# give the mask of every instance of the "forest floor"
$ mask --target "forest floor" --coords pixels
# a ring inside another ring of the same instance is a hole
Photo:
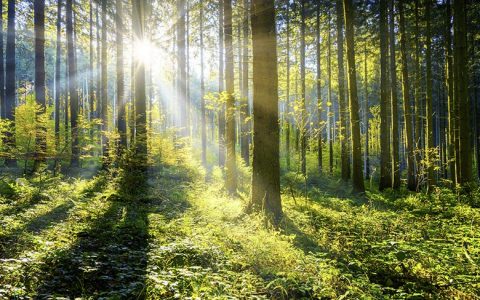
[[[480,292],[480,209],[458,203],[453,195],[440,191],[428,197],[403,192],[399,194],[371,192],[360,198],[350,196],[346,188],[337,181],[313,177],[305,186],[292,174],[283,175],[283,202],[285,218],[279,229],[272,228],[260,215],[244,214],[245,194],[235,198],[228,197],[222,189],[220,171],[214,171],[206,183],[195,165],[178,161],[171,165],[158,166],[149,170],[148,191],[130,199],[123,199],[118,193],[118,182],[109,174],[101,174],[89,179],[38,177],[13,181],[7,187],[3,181],[0,188],[3,194],[0,205],[0,298],[26,298],[49,299],[57,298],[112,299],[257,299],[270,298],[277,299],[322,298],[345,299],[359,298],[478,299]]]

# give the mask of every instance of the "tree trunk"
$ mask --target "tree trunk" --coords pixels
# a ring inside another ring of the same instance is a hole
[[[62,47],[61,36],[62,32],[61,25],[61,21],[62,17],[61,16],[62,0],[57,0],[57,17],[56,28],[57,32],[56,39],[56,60],[55,65],[56,63],[55,72],[55,111],[54,115],[55,131],[55,148],[58,152],[60,143],[60,101],[61,85],[60,87],[61,79],[61,59]]]
[[[94,80],[94,58],[93,35],[93,2],[94,1],[90,0],[90,5],[89,18],[90,22],[89,27],[89,65],[90,69],[88,71],[89,103],[89,119],[91,122],[94,118],[95,97]],[[91,128],[90,133],[90,138],[93,143],[93,138],[94,132],[93,128]]]
[[[330,11],[328,14],[328,21],[327,54],[327,67],[328,87],[328,91],[327,99],[328,97],[327,106],[327,137],[329,144],[329,171],[330,175],[333,175],[333,139],[332,132],[333,132],[332,128],[334,124],[332,126],[332,109],[333,105],[332,98],[332,83],[331,50],[331,28]]]
[[[399,146],[398,111],[397,81],[396,65],[395,52],[395,32],[394,9],[394,0],[389,0],[389,10],[390,22],[389,31],[390,53],[390,65],[391,95],[391,99],[392,143],[392,166],[393,180],[392,187],[397,190],[401,185],[400,178]]]
[[[145,65],[142,59],[138,58],[134,60],[134,82],[135,90],[134,94],[135,100],[135,125],[136,131],[134,145],[135,143],[135,153],[138,165],[141,171],[146,170],[147,156],[147,134],[146,125],[147,121],[146,110],[146,98],[145,75]],[[132,23],[134,39],[134,43],[144,42],[145,36],[145,0],[133,0],[132,7]]]
[[[291,154],[290,147],[291,133],[290,110],[290,51],[290,2],[291,1],[287,0],[286,27],[287,34],[286,49],[287,53],[286,58],[286,91],[286,113],[285,111],[286,116],[285,121],[286,157],[287,170],[290,170],[291,166],[291,157],[290,159]]]
[[[6,64],[5,109],[5,118],[11,122],[12,132],[7,132],[6,134],[5,143],[9,153],[13,153],[16,144],[15,129],[15,113],[16,91],[16,67],[15,48],[16,32],[15,25],[16,21],[15,0],[8,0],[8,23],[7,34],[6,57]],[[16,167],[16,158],[11,155],[5,160],[6,167]]]
[[[405,146],[407,153],[407,188],[412,191],[416,191],[415,172],[415,159],[412,126],[413,122],[410,103],[410,95],[409,90],[410,90],[408,70],[407,45],[407,38],[405,30],[405,22],[403,2],[398,0],[398,6],[400,22],[399,22],[401,49],[402,73],[402,86],[403,104],[406,136],[405,141]]]
[[[66,17],[67,21],[66,25],[67,39],[68,67],[69,92],[70,104],[71,145],[71,150],[72,154],[71,159],[71,167],[79,167],[79,156],[78,133],[78,104],[77,81],[77,71],[75,61],[75,51],[73,39],[73,11],[72,4],[73,0],[67,0],[66,5]]]
[[[223,0],[219,1],[219,79],[219,96],[223,101],[224,83],[224,61],[225,57],[224,50],[224,13]],[[218,114],[218,119],[219,135],[218,139],[219,143],[219,166],[224,168],[225,164],[225,104],[221,103],[221,107]]]
[[[108,64],[107,57],[108,53],[107,38],[107,0],[101,0],[102,10],[101,45],[101,90],[102,88],[101,97],[101,108],[102,130],[102,145],[103,157],[106,163],[108,156],[108,142],[107,138],[108,122],[108,70],[107,68]]]
[[[248,49],[249,37],[249,0],[243,0],[243,7],[244,5],[243,14],[243,50],[242,83],[241,92],[242,96],[241,111],[241,133],[242,131],[241,140],[241,151],[243,160],[247,166],[249,165],[250,155],[249,151],[250,131],[250,122],[249,93],[248,87],[249,85],[249,80],[248,76],[249,72],[249,53]]]
[[[117,58],[116,65],[117,77],[116,81],[117,91],[117,102],[116,107],[118,108],[117,117],[117,129],[120,136],[119,145],[120,149],[124,149],[127,145],[127,137],[126,114],[125,105],[126,107],[125,94],[124,68],[123,45],[123,33],[125,29],[123,23],[123,9],[122,0],[116,0],[116,44]]]
[[[421,92],[421,79],[420,58],[421,54],[420,43],[419,15],[419,0],[415,0],[415,67],[415,82],[414,86],[415,100],[415,129],[414,133],[415,139],[416,163],[417,189],[421,188],[420,187],[420,177],[423,169],[421,161],[422,157],[421,153],[423,137],[422,138],[423,128],[422,113],[421,109],[422,105]]]
[[[348,152],[348,140],[347,131],[348,111],[345,96],[344,51],[343,24],[344,18],[342,4],[342,0],[337,0],[336,4],[337,20],[337,39],[338,77],[338,88],[339,92],[338,96],[340,116],[340,126],[339,130],[341,149],[341,177],[344,181],[350,179],[350,155]]]
[[[445,33],[445,45],[446,67],[446,78],[448,109],[448,157],[450,176],[453,186],[457,185],[456,184],[456,168],[455,139],[456,117],[454,113],[455,111],[454,96],[453,73],[453,60],[452,47],[451,24],[451,19],[452,15],[451,10],[451,4],[450,0],[446,0]]]
[[[459,164],[459,168],[457,180],[462,187],[466,188],[468,184],[472,182],[472,150],[470,120],[470,101],[468,95],[468,68],[466,68],[468,62],[467,53],[467,42],[466,37],[467,33],[466,26],[466,0],[454,0],[454,60],[455,64],[454,69],[455,102],[458,107],[458,122]]]
[[[186,51],[185,53],[186,38],[185,31],[186,33],[185,16],[185,0],[176,0],[177,6],[177,21],[176,25],[177,35],[177,60],[178,66],[177,73],[178,71],[177,82],[177,100],[180,116],[179,114],[180,122],[180,135],[184,137],[188,136],[188,132],[186,122],[187,115],[186,108]]]
[[[364,111],[365,133],[365,140],[364,163],[364,170],[366,179],[370,179],[370,170],[369,147],[369,102],[368,97],[369,99],[368,88],[368,81],[367,46],[367,42],[365,42],[364,47],[364,88],[365,96]]]
[[[35,91],[36,103],[38,106],[36,113],[37,130],[36,131],[36,140],[35,163],[34,169],[37,170],[39,166],[39,163],[44,162],[46,158],[46,135],[47,133],[45,124],[42,119],[44,117],[46,110],[45,83],[45,0],[34,0],[34,23],[35,45]]]
[[[431,54],[432,50],[431,31],[431,18],[430,13],[432,4],[430,0],[426,0],[425,3],[426,35],[426,131],[425,129],[426,137],[426,145],[425,158],[427,165],[427,187],[429,192],[436,183],[434,172],[434,165],[436,162],[434,158],[435,149],[433,133],[434,129],[433,118],[434,113],[432,103],[433,92],[432,87],[432,69]]]
[[[232,0],[224,0],[224,26],[225,48],[225,57],[226,101],[226,188],[229,193],[232,194],[236,193],[237,186],[236,163],[236,159],[235,146],[236,142],[235,133],[235,110],[234,87],[234,64],[232,40]]]
[[[207,152],[206,129],[206,120],[205,101],[204,96],[205,98],[204,65],[204,45],[203,34],[204,36],[203,27],[203,17],[204,19],[203,13],[204,9],[203,5],[203,0],[200,0],[200,13],[199,15],[200,19],[199,24],[200,22],[200,66],[201,70],[200,81],[200,92],[201,100],[200,98],[201,127],[202,159],[202,163],[205,168],[207,165],[207,157],[206,152]]]
[[[253,103],[254,129],[254,136],[252,184],[252,197],[251,202],[254,209],[263,210],[272,218],[274,224],[278,224],[282,217],[282,209],[280,193],[279,133],[278,116],[278,99],[277,52],[275,21],[274,0],[253,0],[252,29],[253,51],[253,85],[254,99]]]
[[[390,110],[388,98],[389,85],[387,73],[388,34],[387,5],[387,0],[380,0],[380,51],[381,59],[380,57],[381,73],[381,88],[380,111],[381,116],[380,132],[381,146],[380,169],[380,178],[379,189],[382,190],[392,187],[390,147],[390,123],[389,114]]]
[[[360,128],[360,123],[358,97],[357,88],[356,75],[355,54],[354,49],[355,45],[354,40],[354,14],[352,0],[343,0],[344,8],[344,17],[345,21],[347,54],[348,72],[348,80],[350,107],[350,125],[352,137],[352,154],[353,159],[352,162],[353,170],[352,178],[353,188],[355,192],[364,192],[365,190],[362,169],[362,158]]]
[[[318,131],[317,144],[317,151],[318,169],[321,174],[323,167],[323,155],[322,126],[322,121],[321,123],[322,115],[322,110],[321,87],[321,43],[320,20],[320,3],[318,3],[316,9],[316,74],[316,82],[317,104]]]
[[[305,57],[306,45],[305,41],[306,21],[305,0],[301,0],[301,14],[300,53],[300,64],[301,98],[301,117],[299,127],[300,132],[301,162],[301,171],[304,177],[306,174],[306,149],[307,137],[306,138],[308,123],[306,116],[306,84],[305,79],[306,75],[305,64]]]

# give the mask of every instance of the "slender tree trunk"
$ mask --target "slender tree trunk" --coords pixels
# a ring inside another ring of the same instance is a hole
[[[421,92],[421,80],[420,57],[421,53],[420,44],[419,14],[419,0],[415,0],[415,67],[415,82],[414,86],[415,100],[415,139],[416,161],[417,189],[421,188],[420,187],[420,178],[423,171],[422,162],[421,163],[422,157],[421,153],[423,137],[422,136],[423,128],[422,113],[421,109],[422,105]]]
[[[380,178],[379,189],[382,190],[392,187],[391,169],[390,144],[390,131],[389,112],[391,111],[389,106],[388,95],[389,88],[387,72],[388,35],[387,0],[380,0],[380,51],[381,59],[380,57],[381,73],[381,88],[380,111],[381,117],[380,132],[381,146],[380,169]]]
[[[415,172],[415,159],[412,126],[413,122],[410,103],[410,95],[409,90],[410,90],[408,69],[407,46],[408,45],[405,29],[404,7],[402,1],[398,1],[399,18],[401,50],[402,72],[402,86],[403,104],[406,136],[405,141],[405,146],[407,153],[407,188],[412,191],[416,191]]]
[[[243,160],[247,166],[249,164],[250,158],[249,143],[251,134],[250,123],[249,118],[250,120],[249,93],[249,52],[248,48],[249,40],[249,0],[243,0],[243,4],[244,8],[243,13],[243,45],[243,49],[242,84],[242,95],[241,114],[242,118],[241,123],[242,130],[241,141],[241,151]]]
[[[279,223],[282,217],[282,209],[280,193],[279,133],[278,116],[278,88],[275,19],[274,0],[253,0],[252,28],[253,50],[253,85],[254,99],[253,103],[254,129],[254,136],[252,184],[252,197],[251,202],[255,210],[265,210],[275,224]]]
[[[224,0],[224,26],[225,48],[225,61],[226,97],[226,189],[231,194],[235,194],[237,187],[236,163],[235,142],[236,141],[235,134],[235,110],[234,87],[234,64],[232,40],[232,0]]]
[[[354,12],[352,0],[343,0],[344,11],[344,15],[346,34],[347,59],[348,67],[348,79],[350,110],[350,125],[352,137],[352,154],[353,159],[352,164],[353,168],[352,169],[353,172],[352,177],[353,188],[355,192],[364,192],[365,190],[362,169],[362,158],[360,128],[360,123],[358,97],[357,88],[356,75],[355,54],[354,49],[355,45],[354,40]]]
[[[9,153],[13,153],[16,144],[15,129],[15,113],[16,91],[16,67],[15,48],[16,32],[15,25],[16,21],[15,0],[8,0],[8,23],[7,34],[6,57],[6,64],[5,109],[5,118],[11,122],[12,127],[12,132],[7,132],[5,140]],[[11,155],[6,159],[5,163],[7,167],[16,167],[16,158]]]
[[[89,27],[89,66],[88,75],[89,97],[89,119],[91,122],[94,118],[95,97],[94,80],[94,56],[93,37],[94,39],[93,32],[93,2],[94,1],[90,0],[90,5],[89,18],[90,22]],[[90,137],[93,143],[93,138],[94,132],[93,128],[91,128],[90,133]]]
[[[331,27],[330,12],[329,12],[328,20],[327,55],[327,71],[328,83],[328,87],[327,116],[327,128],[328,132],[327,134],[329,145],[329,171],[330,175],[333,175],[333,138],[332,134],[333,132],[332,127],[334,126],[332,123],[332,109],[333,105],[332,98],[332,87],[331,52]]]
[[[455,111],[454,96],[453,73],[453,56],[452,52],[451,19],[452,15],[451,10],[451,4],[450,0],[446,0],[445,33],[445,44],[446,66],[446,78],[448,109],[448,159],[449,165],[450,177],[454,187],[456,184],[456,168],[455,139],[455,129],[456,117],[454,113]]]
[[[285,127],[286,149],[286,158],[287,170],[290,170],[291,166],[291,154],[290,147],[291,149],[290,142],[291,138],[290,105],[290,52],[291,54],[290,45],[290,2],[291,1],[287,0],[286,27],[287,34],[286,49],[287,53],[286,60],[286,69],[287,67],[286,74],[286,109]]]
[[[205,168],[207,165],[207,158],[206,154],[207,150],[206,123],[205,98],[204,100],[205,95],[204,64],[204,45],[203,34],[204,36],[203,27],[204,9],[203,4],[204,6],[203,0],[200,0],[200,13],[199,15],[200,19],[199,24],[200,22],[200,62],[201,66],[200,85],[200,93],[201,97],[200,101],[201,119],[201,129],[202,151],[202,163]]]
[[[220,98],[223,98],[224,86],[224,61],[225,57],[224,50],[224,4],[223,0],[222,0],[219,3],[219,88]],[[218,136],[219,144],[219,166],[224,168],[225,164],[225,112],[225,104],[222,102],[220,110],[218,115],[219,137]]]
[[[322,105],[323,105],[321,97],[321,43],[320,20],[320,3],[318,3],[316,9],[316,73],[317,71],[316,80],[317,104],[318,129],[318,136],[317,141],[318,145],[317,156],[319,172],[321,173],[323,168],[323,155],[322,126]]]
[[[66,16],[67,22],[66,26],[67,38],[68,67],[69,92],[70,104],[70,111],[71,119],[70,117],[71,135],[71,149],[72,153],[71,160],[71,167],[79,167],[79,156],[78,133],[78,102],[77,81],[76,76],[77,76],[75,60],[75,51],[73,37],[73,11],[72,4],[73,0],[67,0],[66,5]]]
[[[145,171],[147,162],[147,128],[146,101],[145,70],[145,65],[142,59],[134,59],[134,80],[135,90],[134,94],[135,100],[135,126],[136,130],[135,139],[135,153],[138,165],[141,171]],[[133,0],[132,5],[132,23],[134,39],[134,43],[143,42],[145,38],[145,0]]]
[[[117,103],[116,107],[118,108],[117,119],[117,129],[120,136],[119,145],[121,149],[125,149],[127,145],[127,133],[126,112],[125,89],[124,68],[123,31],[125,30],[123,20],[123,9],[122,0],[116,0],[116,44],[117,57],[116,65],[117,77],[116,81],[117,91]]]
[[[342,0],[337,0],[336,4],[337,16],[337,45],[338,49],[337,53],[338,63],[338,84],[339,94],[338,94],[340,117],[340,126],[339,130],[341,149],[341,176],[344,181],[350,179],[350,156],[348,152],[347,122],[348,118],[348,110],[346,102],[345,95],[344,52],[343,23],[344,20],[343,15],[343,11]]]
[[[36,137],[35,170],[39,168],[39,163],[46,161],[46,127],[42,119],[45,115],[46,110],[45,83],[45,0],[34,0],[34,21],[35,43],[35,92],[36,102],[38,106],[38,110],[36,112],[36,120],[37,124]]]
[[[398,189],[401,183],[400,180],[400,172],[399,149],[398,107],[397,84],[397,78],[395,53],[395,32],[394,9],[394,0],[389,0],[389,15],[390,19],[389,30],[390,54],[390,62],[391,98],[392,142],[392,169],[393,181],[392,186],[394,189]]]
[[[182,137],[188,136],[188,131],[186,125],[187,112],[186,111],[186,54],[185,49],[186,41],[185,10],[185,0],[176,0],[177,6],[177,14],[178,20],[176,24],[177,36],[177,60],[178,65],[177,88],[177,101],[179,109],[180,127],[180,133]]]
[[[3,1],[0,1],[0,57],[2,58],[0,61],[0,115],[3,120],[5,117],[6,106],[5,105],[6,101],[5,98],[5,74],[4,53],[4,35],[3,12]]]
[[[468,94],[468,68],[464,67],[468,64],[467,51],[466,8],[466,0],[454,0],[454,60],[455,64],[454,69],[455,102],[458,107],[458,122],[459,166],[457,181],[462,187],[466,188],[468,184],[472,182],[472,150],[470,120],[470,102]]]
[[[56,41],[56,60],[55,65],[56,63],[55,72],[55,111],[54,115],[55,131],[55,148],[58,152],[60,144],[60,98],[61,88],[60,84],[61,80],[61,58],[62,48],[61,35],[62,31],[61,26],[61,18],[62,0],[57,0],[57,17],[56,28],[57,32]]]
[[[434,149],[435,149],[433,133],[434,128],[433,123],[433,113],[432,99],[433,95],[432,84],[433,78],[432,80],[431,43],[431,18],[430,13],[432,4],[430,0],[425,0],[425,8],[426,30],[426,126],[426,145],[425,158],[427,165],[427,182],[428,190],[431,191],[432,187],[436,185],[434,171]]]
[[[101,108],[102,130],[102,147],[104,163],[106,163],[108,158],[108,142],[107,138],[108,124],[108,68],[107,70],[108,63],[107,58],[108,60],[107,31],[107,0],[101,0],[102,10],[102,18],[101,41],[101,90],[102,88],[101,97]]]
[[[305,79],[306,75],[305,64],[305,57],[306,45],[305,41],[306,21],[305,0],[301,0],[301,17],[300,56],[300,63],[301,97],[301,117],[299,126],[300,132],[301,154],[301,171],[304,177],[306,174],[306,157],[307,129],[306,106],[306,84]]]
[[[369,109],[368,78],[368,66],[367,61],[368,63],[367,56],[367,44],[365,41],[364,46],[364,91],[365,95],[364,110],[365,133],[365,140],[364,163],[364,170],[366,179],[370,179],[370,170],[369,147]]]

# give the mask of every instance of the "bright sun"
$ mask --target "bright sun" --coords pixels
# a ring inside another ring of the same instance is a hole
[[[146,40],[142,40],[136,42],[133,50],[134,52],[135,59],[145,64],[147,64],[152,61],[151,60],[154,53],[155,47],[150,41]]]

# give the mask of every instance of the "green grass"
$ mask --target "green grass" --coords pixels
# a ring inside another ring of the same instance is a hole
[[[363,197],[354,197],[348,193],[348,186],[333,178],[311,174],[306,182],[292,172],[283,175],[283,202],[285,218],[279,228],[272,228],[261,215],[249,215],[244,213],[248,188],[248,168],[241,168],[241,175],[244,180],[240,197],[232,198],[223,192],[221,170],[213,169],[208,181],[204,180],[204,173],[197,163],[180,157],[148,170],[148,191],[125,199],[120,192],[119,180],[110,174],[101,174],[91,179],[55,178],[32,179],[9,183],[15,194],[0,199],[0,298],[46,298],[63,297],[93,299],[266,299],[406,299],[476,299],[480,293],[480,210],[458,201],[454,195],[441,189],[429,196],[404,192],[369,192]]]

